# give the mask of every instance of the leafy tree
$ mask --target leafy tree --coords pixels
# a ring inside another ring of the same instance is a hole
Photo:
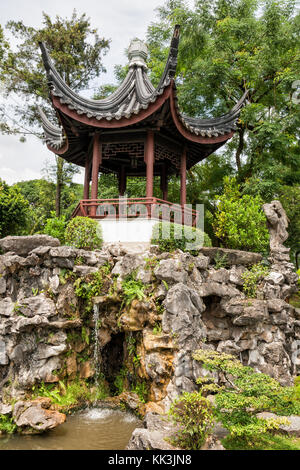
[[[46,103],[49,93],[46,74],[44,68],[38,43],[44,41],[58,71],[69,86],[76,91],[87,89],[93,80],[105,71],[102,60],[109,48],[109,41],[99,37],[97,30],[91,27],[90,20],[85,14],[78,16],[75,9],[70,19],[57,16],[53,21],[48,14],[43,13],[42,28],[27,27],[22,21],[8,21],[7,28],[19,41],[15,52],[9,51],[2,67],[2,72],[5,79],[5,88],[7,97],[13,94],[22,99],[22,105],[16,106],[14,111],[21,124],[26,125],[30,132],[41,138],[41,134],[36,126],[40,119],[37,110],[37,102],[43,103],[46,112],[50,110],[50,102]],[[50,170],[55,173],[56,193],[56,216],[61,215],[61,199],[65,178],[77,171],[75,166],[67,163],[61,157],[56,157],[56,161]],[[51,120],[52,111],[49,115]]]
[[[201,377],[196,381],[200,386],[200,393],[203,395],[215,393],[215,403],[214,412],[216,419],[222,423],[230,432],[229,439],[246,444],[258,442],[262,438],[279,428],[280,424],[286,424],[290,422],[284,416],[299,414],[300,410],[299,396],[297,387],[282,387],[278,381],[265,374],[258,373],[251,367],[244,366],[234,356],[212,350],[199,350],[194,353],[193,358],[201,363],[203,368],[223,376],[225,384],[221,386],[214,382],[214,378]],[[271,411],[282,417],[273,419],[258,418],[256,414],[263,411]]]
[[[242,111],[235,136],[218,152],[219,160],[213,155],[191,170],[187,190],[188,198],[206,203],[206,230],[213,239],[211,223],[216,207],[214,200],[215,194],[221,194],[223,189],[222,179],[224,175],[236,175],[244,194],[260,195],[265,203],[286,194],[288,186],[299,188],[300,180],[299,126],[300,114],[295,88],[299,75],[300,50],[299,46],[300,16],[293,0],[278,2],[274,0],[234,0],[229,2],[224,0],[195,0],[192,8],[183,0],[168,0],[157,10],[158,20],[149,26],[147,37],[150,54],[151,79],[157,83],[167,57],[170,37],[175,23],[181,24],[181,33],[176,82],[180,107],[186,113],[193,116],[208,117],[221,115],[229,110],[247,89],[248,99]],[[289,245],[295,245],[299,239],[291,228],[292,233],[289,240]],[[194,176],[196,183],[191,185]],[[206,181],[210,182],[205,189]]]
[[[263,202],[260,196],[241,195],[239,191],[240,187],[234,178],[225,178],[225,189],[223,194],[217,198],[217,210],[213,224],[216,236],[220,239],[223,245],[228,248],[238,249],[262,252],[267,252],[269,244],[269,235],[266,222],[266,217],[262,210],[262,206]]]
[[[26,230],[28,211],[28,203],[17,187],[7,185],[4,181],[0,180],[0,237],[4,237],[10,235],[22,235]]]
[[[101,57],[107,53],[109,46],[109,41],[99,37],[97,30],[91,27],[90,20],[85,14],[78,16],[75,8],[70,19],[57,16],[52,20],[50,16],[43,12],[42,28],[36,28],[24,25],[22,21],[9,21],[6,28],[20,41],[15,52],[10,51],[3,67],[3,73],[6,79],[6,94],[14,93],[24,101],[24,105],[16,110],[20,117],[25,123],[34,125],[39,118],[35,104],[38,98],[48,99],[49,91],[45,72],[38,43],[44,41],[51,57],[54,61],[57,69],[65,81],[73,90],[78,91],[88,88],[93,79],[105,71]]]
[[[223,0],[196,0],[193,8],[189,8],[183,0],[169,0],[158,10],[159,22],[151,24],[148,30],[148,43],[150,48],[152,75],[156,80],[160,74],[167,50],[164,46],[175,23],[181,24],[181,44],[179,52],[177,80],[179,101],[182,109],[190,115],[216,115],[226,112],[247,89],[249,91],[247,104],[242,113],[237,133],[227,150],[234,159],[236,167],[243,179],[253,175],[267,162],[287,160],[291,155],[299,161],[297,146],[299,135],[299,109],[292,97],[294,91],[292,87],[293,82],[299,78],[299,31],[300,15],[295,13],[295,2],[291,0],[280,2],[273,0],[235,0],[230,2]],[[284,161],[288,165],[292,162]]]

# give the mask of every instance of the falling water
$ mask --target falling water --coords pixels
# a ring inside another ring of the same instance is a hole
[[[99,339],[98,335],[99,323],[99,307],[96,303],[93,307],[93,311],[94,331],[94,357],[95,379],[95,386],[97,390],[99,386],[100,365],[99,356]],[[95,397],[95,403],[97,399]]]

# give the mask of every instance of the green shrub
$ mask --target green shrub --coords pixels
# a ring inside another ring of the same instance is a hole
[[[8,434],[12,434],[17,431],[17,425],[14,423],[13,418],[6,415],[4,415],[0,414],[0,435],[1,433]]]
[[[91,219],[87,217],[83,217],[77,216],[70,221],[67,226],[65,232],[65,240],[66,244],[74,247],[89,250],[97,249],[101,248],[103,242],[102,235],[102,229],[100,224],[95,220]]]
[[[260,280],[267,276],[269,272],[269,268],[265,266],[260,263],[257,263],[250,268],[245,271],[242,275],[243,285],[243,290],[247,297],[254,298],[256,297],[257,287]]]
[[[211,241],[207,234],[195,227],[185,226],[178,224],[166,222],[159,222],[153,226],[152,237],[151,243],[158,245],[161,252],[171,252],[177,249],[181,249],[183,251],[196,251],[203,246],[212,246]]]
[[[214,383],[215,403],[214,413],[216,417],[230,433],[229,437],[245,444],[253,442],[273,431],[278,429],[280,424],[288,424],[287,419],[283,417],[300,413],[300,401],[295,387],[283,387],[274,379],[265,374],[255,372],[253,368],[244,366],[234,356],[212,350],[199,350],[194,353],[193,358],[202,363],[202,367],[222,374],[226,381],[226,386],[220,387]],[[270,411],[282,417],[277,419],[262,419],[257,417],[257,412]],[[211,388],[201,377],[197,382],[201,387],[200,393],[211,393]]]
[[[29,212],[29,204],[17,186],[10,186],[0,179],[0,238],[10,235],[21,235],[26,234],[26,230]]]
[[[213,421],[213,416],[212,407],[208,399],[207,399],[197,392],[190,393],[186,392],[171,405],[169,415],[175,425],[179,426],[178,432],[176,429],[176,437],[172,437],[172,443],[186,449],[199,450],[212,429]]]
[[[266,253],[269,247],[269,235],[265,215],[262,209],[263,201],[260,196],[244,195],[240,195],[240,187],[236,182],[235,178],[231,178],[225,177],[225,186],[223,195],[217,197],[217,209],[213,224],[215,234],[219,239],[224,247],[234,249]]]
[[[65,216],[57,217],[56,217],[54,212],[51,212],[51,218],[47,218],[43,233],[51,236],[60,240],[61,244],[65,244],[65,233],[66,223]]]

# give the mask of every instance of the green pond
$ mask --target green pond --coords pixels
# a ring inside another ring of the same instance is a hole
[[[121,450],[125,449],[134,429],[141,426],[141,422],[136,417],[131,414],[117,410],[95,408],[91,408],[76,413],[67,417],[66,422],[56,428],[41,435],[20,435],[0,436],[0,450]]]

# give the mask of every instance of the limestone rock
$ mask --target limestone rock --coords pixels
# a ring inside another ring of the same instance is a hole
[[[291,436],[300,437],[300,416],[296,415],[290,415],[292,416],[283,417],[286,418],[290,423],[291,424],[283,425],[284,424],[279,425],[279,430],[282,432]],[[271,419],[284,418],[273,413],[267,412],[261,412],[263,413],[258,413],[256,416],[261,419],[267,419],[265,420]]]
[[[171,445],[167,440],[169,438],[173,435],[176,430],[172,424],[168,420],[166,416],[156,415],[153,413],[147,413],[145,417],[145,423],[147,427],[146,429],[140,428],[135,429],[125,450],[176,450],[180,449]]]
[[[225,450],[224,446],[221,443],[214,435],[211,435],[210,437],[209,435],[205,442],[202,446],[200,450],[210,451],[211,450],[216,450],[220,451],[221,450]]]
[[[46,235],[35,235],[31,236],[8,236],[0,240],[0,248],[5,252],[9,252],[11,251],[17,254],[22,256],[26,255],[36,248],[43,246],[49,246],[56,247],[60,245],[59,240],[50,236]]]
[[[157,278],[162,281],[169,283],[181,283],[186,284],[188,280],[188,276],[187,272],[183,268],[182,263],[177,259],[167,259],[165,260],[161,260],[158,266],[154,269],[154,273]]]
[[[54,428],[65,421],[66,417],[65,415],[56,411],[51,410],[47,409],[50,405],[49,401],[42,399],[37,399],[32,401],[21,401],[17,402],[14,406],[13,414],[13,418],[17,426],[22,427],[29,427],[39,432],[43,432]]]
[[[237,265],[241,265],[246,266],[258,263],[262,260],[262,256],[257,253],[248,252],[224,248],[208,247],[203,247],[199,250],[203,255],[208,256],[210,260],[210,262],[214,260],[218,252],[221,256],[226,255],[227,259],[227,264],[230,266]]]
[[[142,265],[146,263],[142,255],[138,254],[126,254],[125,256],[116,263],[112,271],[113,276],[114,275],[119,275],[119,278],[122,280]]]
[[[10,415],[12,412],[13,407],[11,405],[5,404],[0,402],[0,415]]]
[[[205,297],[213,295],[215,296],[222,297],[242,297],[243,295],[239,290],[232,286],[224,284],[219,284],[221,283],[217,282],[209,281],[211,282],[206,282],[202,284],[199,288],[199,293],[201,297]]]

